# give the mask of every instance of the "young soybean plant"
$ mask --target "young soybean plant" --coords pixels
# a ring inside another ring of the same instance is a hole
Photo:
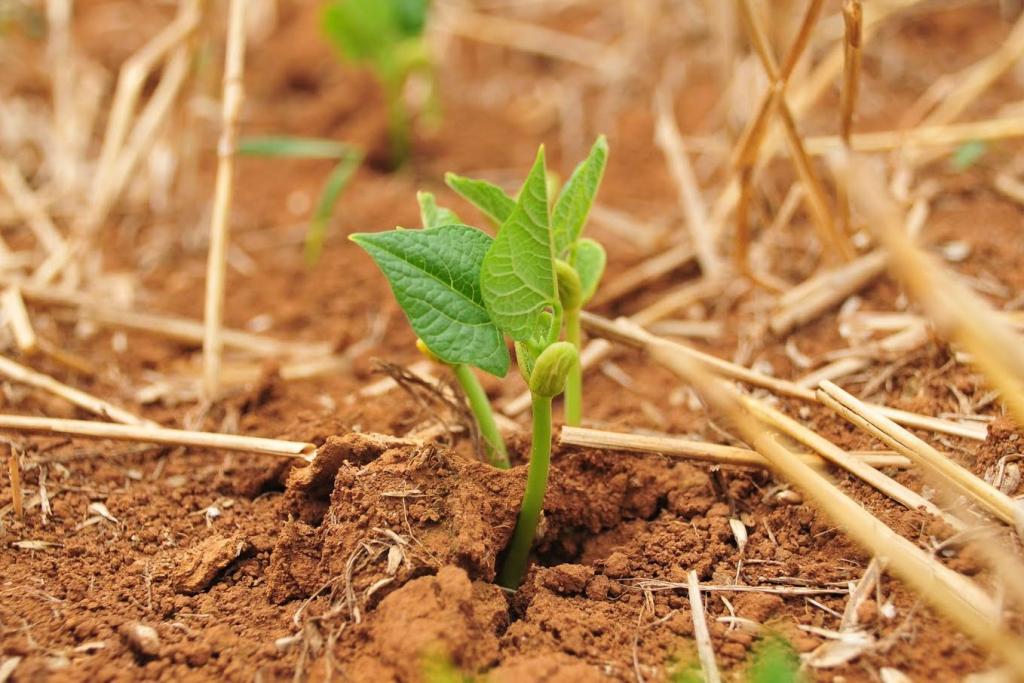
[[[410,143],[410,117],[402,93],[411,75],[418,72],[426,75],[430,83],[432,105],[436,105],[433,68],[423,36],[428,10],[429,0],[331,0],[325,5],[323,17],[323,31],[349,62],[369,65],[384,88],[387,103],[389,133],[392,150],[392,160],[395,166],[401,166],[408,156]]]
[[[580,312],[594,295],[606,265],[606,252],[598,242],[581,236],[604,173],[608,154],[608,145],[604,136],[600,136],[593,145],[588,157],[577,166],[555,201],[550,220],[559,294],[564,316],[566,339],[579,351],[581,344]],[[450,173],[445,178],[449,186],[475,206],[497,225],[501,225],[511,214],[517,203],[501,189],[485,181],[466,178]],[[582,418],[582,371],[577,363],[570,372],[565,390],[565,424],[578,427]]]
[[[548,477],[551,447],[551,408],[553,398],[564,390],[567,378],[579,363],[575,345],[560,340],[564,310],[560,293],[556,233],[549,211],[543,146],[516,200],[475,180],[482,194],[491,196],[500,213],[487,214],[501,221],[496,239],[459,222],[452,212],[438,208],[428,194],[420,198],[427,229],[352,235],[352,239],[369,252],[383,271],[418,337],[434,356],[453,366],[470,365],[500,377],[508,372],[510,360],[504,336],[513,338],[520,370],[532,393],[533,438],[527,482],[519,516],[498,580],[503,585],[514,589],[522,579],[542,508]]]

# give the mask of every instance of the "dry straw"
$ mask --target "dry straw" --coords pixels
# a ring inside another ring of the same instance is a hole
[[[762,402],[749,396],[741,396],[741,401],[746,408],[761,421],[798,442],[810,448],[835,465],[847,471],[909,509],[921,509],[944,520],[954,528],[962,530],[966,526],[958,519],[946,513],[932,502],[867,464],[853,457],[845,451],[817,433]]]
[[[794,115],[798,115],[810,108],[832,85],[837,75],[843,70],[844,45],[837,46],[816,65],[810,74],[794,91],[789,99],[789,104]],[[866,43],[885,19],[891,15],[915,4],[921,0],[894,0],[886,3],[869,3],[864,9],[862,43]],[[735,208],[739,198],[740,190],[739,178],[733,176],[712,207],[712,225],[720,226],[725,225],[727,217]],[[771,126],[763,142],[761,155],[755,170],[755,176],[777,153],[781,142],[779,131]]]
[[[12,504],[15,514],[18,519],[23,519],[24,514],[23,501],[23,493],[21,481],[20,453],[17,447],[12,443],[8,442],[8,470],[11,483],[12,495]]]
[[[226,265],[233,186],[238,119],[244,94],[243,77],[246,35],[245,18],[246,0],[230,0],[227,45],[224,75],[222,113],[222,127],[217,149],[218,161],[210,234],[210,243],[208,255],[204,317],[205,331],[203,343],[204,359],[204,386],[208,400],[216,400],[220,389],[221,357],[224,343],[222,333]]]
[[[1008,496],[939,452],[927,443],[878,413],[864,403],[831,382],[823,381],[818,392],[818,399],[848,421],[870,433],[897,451],[907,456],[933,476],[939,478],[953,488],[967,497],[989,513],[1006,523],[1015,526],[1022,520],[1020,507]]]
[[[49,376],[38,372],[0,355],[0,374],[10,380],[15,381],[60,397],[77,406],[102,417],[127,425],[143,425],[152,423],[110,403],[85,392],[66,385]]]
[[[809,388],[816,388],[821,381],[828,380],[832,381],[864,370],[880,359],[899,358],[925,345],[932,338],[929,326],[921,321],[915,321],[876,342],[864,344],[850,350],[852,354],[838,359],[818,368],[795,381],[798,385]]]
[[[120,71],[103,141],[85,211],[76,223],[76,231],[87,238],[101,225],[131,176],[138,162],[156,138],[156,133],[165,120],[187,77],[191,50],[188,42],[201,21],[201,0],[182,0],[176,19],[125,62]],[[133,124],[133,115],[150,74],[163,61],[165,65],[156,89]]]
[[[567,426],[562,426],[558,442],[563,445],[610,450],[657,454],[714,464],[764,468],[769,466],[767,461],[755,451],[745,448],[659,435],[626,433]],[[871,467],[890,467],[905,468],[911,463],[906,457],[889,452],[861,451],[847,453],[852,458]],[[810,466],[820,469],[828,467],[828,461],[815,454],[800,454],[801,459]]]
[[[28,284],[0,276],[0,284],[17,286],[25,299],[38,305],[73,307],[76,315],[106,326],[142,332],[190,344],[201,344],[204,336],[204,325],[200,321],[182,317],[140,312],[135,310],[105,303],[95,298],[61,288]],[[309,343],[280,340],[240,330],[223,328],[221,334],[223,345],[253,355],[279,358],[328,356],[333,349],[330,343]]]
[[[739,7],[752,41],[771,80],[769,87],[739,140],[733,156],[733,164],[739,176],[739,196],[736,207],[736,251],[735,258],[738,268],[754,282],[770,289],[775,288],[754,273],[749,263],[750,227],[749,210],[756,168],[760,157],[760,150],[773,115],[778,111],[781,115],[801,181],[806,190],[805,197],[820,233],[831,244],[838,236],[834,230],[821,187],[813,173],[795,126],[792,113],[785,99],[785,92],[790,77],[808,44],[813,27],[820,15],[824,3],[820,0],[812,0],[808,6],[795,39],[781,69],[776,64],[758,15],[747,0],[740,0]]]
[[[720,376],[769,390],[777,394],[816,403],[814,391],[787,380],[770,376],[697,350],[682,343],[665,340],[644,331],[642,337],[635,334],[623,334],[623,330],[640,329],[634,323],[624,328],[622,322],[613,322],[595,315],[585,312],[580,315],[583,327],[592,333],[642,348],[646,339],[655,339],[667,349],[682,357],[699,362]],[[987,438],[987,429],[984,425],[960,423],[883,406],[873,405],[875,410],[902,425],[983,441]]]
[[[778,432],[760,424],[745,411],[738,390],[713,377],[700,362],[677,351],[672,345],[651,335],[624,320],[615,324],[615,338],[640,345],[654,361],[665,366],[695,389],[713,412],[723,416],[738,435],[766,458],[781,477],[795,486],[836,524],[871,555],[886,558],[888,570],[906,583],[925,601],[982,645],[989,648],[1006,661],[1018,675],[1024,675],[1024,643],[999,627],[999,610],[995,602],[973,582],[950,569],[874,517],[796,455],[781,445]]]
[[[844,59],[844,75],[841,93],[840,137],[846,150],[850,148],[852,131],[859,88],[861,65],[861,46],[863,27],[863,11],[860,0],[846,0],[843,5],[843,14],[845,30]],[[848,192],[843,182],[838,182],[837,187],[837,200],[839,215],[840,230],[847,233],[852,230]]]
[[[720,683],[721,679],[717,664],[709,630],[707,624],[705,607],[701,595],[701,589],[696,571],[689,570],[687,584],[694,634],[703,676],[706,683]]]
[[[922,308],[940,336],[959,344],[972,354],[975,363],[986,376],[1020,424],[1024,424],[1024,349],[1019,336],[997,312],[959,280],[958,276],[918,249],[904,230],[901,212],[875,171],[866,161],[853,155],[834,158],[834,164],[845,178],[853,200],[872,235],[887,253],[889,269]]]
[[[663,84],[656,92],[654,99],[656,118],[655,141],[665,157],[672,177],[676,185],[680,203],[685,216],[691,242],[704,276],[714,278],[722,274],[722,266],[714,238],[715,231],[710,229],[708,214],[684,143],[677,125],[672,103],[672,91]]]
[[[849,145],[845,145],[841,136],[827,136],[807,137],[806,144],[808,153],[814,155],[828,154],[845,147],[858,152],[884,152],[904,148],[910,149],[924,147],[946,148],[972,141],[991,141],[1024,137],[1024,116],[1010,116],[1001,118],[956,124],[921,126],[899,130],[852,134]]]
[[[0,415],[0,429],[31,433],[102,439],[125,440],[167,445],[230,450],[264,454],[311,461],[316,448],[314,444],[276,439],[165,428],[153,425],[122,425],[87,421],[10,415]]]
[[[823,5],[823,0],[811,0],[797,37],[784,65],[780,68],[772,51],[759,15],[751,5],[751,0],[739,0],[740,12],[752,43],[771,82],[776,84],[766,97],[777,100],[774,107],[779,114],[797,173],[805,188],[808,207],[822,242],[836,254],[848,260],[854,257],[856,252],[846,236],[837,229],[831,213],[824,189],[807,154],[797,128],[795,118],[786,98],[786,82],[801,55]],[[769,105],[760,109],[764,116],[769,116],[773,108]],[[759,134],[753,141],[759,149],[762,140]],[[751,151],[744,156],[754,156],[757,152]],[[755,159],[749,159],[752,166]]]

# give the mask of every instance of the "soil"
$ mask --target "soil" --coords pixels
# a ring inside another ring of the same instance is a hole
[[[599,127],[609,134],[612,157],[599,202],[666,230],[648,237],[594,228],[611,255],[607,281],[671,243],[682,217],[670,176],[653,141],[652,90],[660,79],[653,65],[610,97],[579,67],[456,38],[439,68],[445,112],[439,130],[419,130],[412,164],[398,173],[386,170],[383,101],[370,74],[341,66],[318,36],[316,3],[281,1],[277,28],[248,54],[243,132],[331,137],[365,146],[370,157],[341,201],[322,260],[312,269],[303,264],[301,242],[307,206],[331,166],[325,162],[240,159],[233,224],[235,242],[252,264],[229,269],[226,325],[353,350],[346,370],[314,379],[285,381],[267,364],[260,379],[212,408],[174,400],[139,405],[135,393],[155,378],[197,373],[198,349],[144,334],[83,328],[58,310],[33,310],[37,329],[104,370],[91,379],[33,358],[36,368],[167,425],[299,439],[322,445],[321,469],[299,469],[264,456],[19,436],[28,502],[25,520],[14,518],[7,478],[0,480],[0,664],[20,657],[10,681],[283,680],[417,681],[438,661],[494,681],[665,681],[676,664],[695,658],[687,573],[715,586],[770,587],[774,592],[711,591],[705,605],[716,657],[729,676],[741,677],[764,627],[784,635],[801,654],[820,647],[846,607],[845,588],[864,574],[869,558],[830,521],[765,471],[692,464],[660,457],[556,447],[536,556],[523,586],[512,595],[493,584],[497,564],[512,532],[525,477],[526,431],[511,440],[516,468],[501,472],[476,461],[467,439],[390,447],[362,433],[406,435],[434,422],[436,412],[400,390],[369,398],[358,391],[379,378],[373,358],[406,365],[418,361],[411,332],[375,266],[344,237],[350,232],[418,224],[415,189],[430,189],[469,220],[480,219],[442,186],[444,170],[508,179],[528,167],[540,140],[563,175]],[[199,150],[192,179],[176,189],[197,199],[114,217],[104,229],[104,267],[130,278],[138,308],[201,318],[208,193],[212,186],[216,119],[197,114],[181,134]],[[953,73],[986,55],[1010,30],[992,6],[952,4],[891,21],[866,50],[862,130],[887,129],[941,73]],[[991,298],[998,307],[1017,307],[1024,284],[1021,208],[990,189],[992,174],[1010,163],[1019,146],[1000,142],[969,170],[955,173],[944,158],[926,171],[939,189],[925,235],[931,245],[964,240],[972,249],[957,270],[997,285]],[[881,667],[897,668],[915,680],[952,680],[993,667],[987,655],[893,579],[883,576],[877,595],[861,606],[861,623],[875,643],[849,662],[806,672],[815,681],[877,681]],[[603,428],[649,430],[732,443],[671,374],[627,350],[616,350],[610,365],[586,377],[586,423]],[[780,340],[762,333],[768,294],[741,290],[679,314],[723,321],[722,337],[697,347],[790,378],[802,374],[785,343],[816,360],[844,346],[835,310]],[[975,403],[988,392],[984,381],[937,340],[885,368],[870,399],[931,415],[958,412],[960,394]],[[144,3],[109,24],[130,2],[76,2],[76,40],[89,57],[113,69],[166,20],[166,6]],[[681,46],[652,35],[645,60],[687,65],[675,106],[684,135],[705,136],[718,127],[720,86],[704,35]],[[922,513],[906,510],[846,474],[831,473],[841,488],[896,531],[989,588],[993,583],[968,545],[940,545],[951,533]],[[992,403],[981,412],[994,419],[986,443],[924,435],[981,476],[1019,449],[1020,430]],[[765,238],[763,255],[775,274],[797,283],[817,266],[807,218],[799,212],[793,225]],[[45,96],[45,74],[32,66],[42,46],[13,35],[8,46],[22,70],[3,74],[3,96]],[[778,406],[847,449],[880,447],[822,409],[783,400]],[[4,383],[2,412],[88,418],[58,400]],[[583,3],[566,3],[545,25],[586,34],[621,16]],[[697,274],[689,265],[598,312],[628,314]],[[552,89],[579,73],[581,104],[601,115],[563,125]],[[862,310],[905,310],[908,304],[896,285],[883,277],[860,294]],[[1023,93],[1012,72],[964,115],[989,116]],[[793,176],[782,161],[766,173],[762,213],[772,215]],[[810,133],[834,131],[837,94],[831,91],[800,123]],[[519,395],[524,383],[515,373],[485,385],[498,406]],[[219,79],[212,73],[198,76],[194,96],[218,99]],[[926,488],[914,470],[892,475],[918,492]],[[711,197],[721,182],[716,171],[700,172]],[[740,547],[729,519],[741,520],[749,539]],[[844,384],[859,392],[879,369]]]

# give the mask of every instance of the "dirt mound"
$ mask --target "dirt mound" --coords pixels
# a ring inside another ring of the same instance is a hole
[[[373,448],[351,437],[327,442],[337,468],[329,501],[319,529],[298,521],[288,526],[275,548],[270,567],[271,591],[277,601],[306,596],[327,581],[341,582],[348,611],[356,615],[364,603],[373,602],[413,578],[435,572],[448,564],[463,568],[472,579],[494,580],[498,555],[505,548],[514,527],[525,480],[525,470],[501,471],[433,445],[393,447],[361,467],[358,457],[342,458],[343,454],[372,458]],[[299,472],[291,479],[291,505],[307,510],[316,506],[316,501],[323,498],[323,487],[309,484],[308,473]],[[311,559],[319,556],[314,568]]]
[[[418,680],[432,657],[448,662],[462,670],[483,671],[493,666],[499,659],[499,636],[508,625],[508,610],[504,592],[492,583],[471,582],[465,571],[453,566],[444,566],[434,575],[415,579],[384,598],[368,618],[354,629],[339,653],[339,660],[345,662],[342,673],[348,681]]]

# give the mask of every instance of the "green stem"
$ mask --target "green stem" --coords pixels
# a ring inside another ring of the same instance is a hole
[[[577,362],[572,368],[567,376],[564,401],[565,423],[570,426],[580,426],[582,418],[582,372],[581,363]],[[580,311],[570,309],[565,311],[566,339],[580,351],[581,347],[581,336]]]
[[[391,83],[386,87],[388,132],[391,148],[391,161],[395,168],[399,168],[404,165],[409,156],[411,143],[411,127],[410,118],[403,97],[403,80],[396,83]]]
[[[526,487],[514,533],[498,577],[499,585],[512,589],[518,588],[524,575],[542,509],[548,478],[551,448],[551,397],[532,396],[533,440]]]
[[[488,461],[494,466],[502,469],[506,469],[510,466],[506,448],[499,431],[489,402],[486,394],[478,379],[469,366],[464,364],[455,364],[453,368],[455,375],[467,398],[471,410],[477,421]]]

